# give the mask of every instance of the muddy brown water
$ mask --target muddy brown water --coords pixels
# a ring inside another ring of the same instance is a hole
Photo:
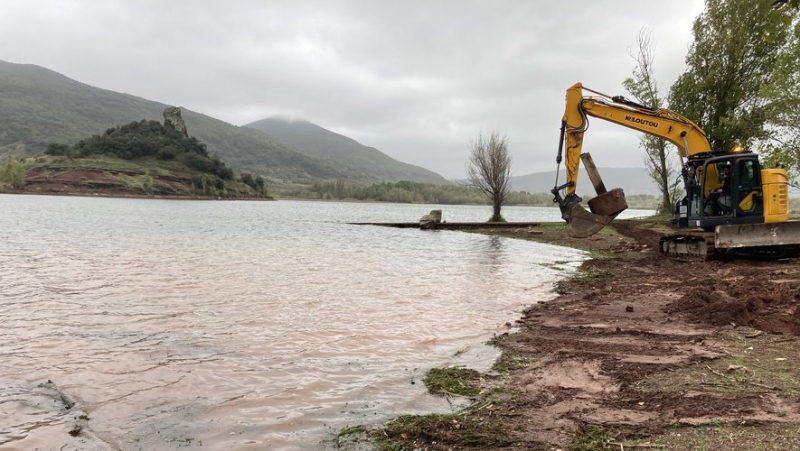
[[[520,316],[523,307],[549,297],[553,281],[574,269],[585,258],[574,250],[474,234],[349,226],[348,221],[408,221],[424,215],[433,206],[302,202],[209,202],[2,195],[0,201],[0,410],[0,449],[174,449],[196,445],[208,449],[325,449],[333,433],[343,426],[377,423],[399,414],[450,410],[448,402],[427,395],[421,379],[428,368],[450,364],[487,369],[497,354],[482,343]],[[508,208],[508,219],[522,221],[554,220],[555,209]],[[444,207],[446,220],[482,220],[487,207]],[[75,438],[67,432],[81,429]]]

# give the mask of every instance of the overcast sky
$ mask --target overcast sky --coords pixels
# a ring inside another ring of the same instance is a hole
[[[468,142],[480,132],[497,131],[508,136],[515,176],[554,169],[565,89],[576,82],[608,94],[626,94],[620,84],[636,65],[630,55],[640,29],[649,29],[655,49],[655,71],[663,93],[685,69],[685,56],[692,39],[691,24],[703,8],[703,0],[680,0],[671,2],[582,0],[562,1],[424,1],[122,0],[0,0],[0,60],[40,65],[91,85],[183,107],[238,125],[277,115],[304,119],[378,149],[399,160],[422,166],[450,178],[464,177]],[[635,132],[594,119],[583,149],[591,152],[599,167],[643,167],[643,158]]]

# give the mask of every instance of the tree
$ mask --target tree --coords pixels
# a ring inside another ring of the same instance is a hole
[[[46,148],[45,153],[46,155],[57,156],[68,156],[71,150],[70,146],[62,143],[49,143]]]
[[[762,87],[769,83],[777,58],[787,39],[787,8],[773,8],[774,0],[706,0],[705,10],[694,22],[693,29],[694,41],[686,58],[688,68],[671,87],[669,101],[671,108],[698,123],[706,132],[713,150],[729,150],[737,143],[749,148],[757,140],[767,137],[767,103],[761,95]]]
[[[800,91],[800,73],[797,69],[800,64],[800,23],[796,9],[793,19],[793,28],[785,49],[778,57],[774,69],[771,83],[763,86],[762,94],[768,101],[767,115],[770,126],[770,137],[762,150],[767,164],[785,164],[793,185],[800,188]]]
[[[241,173],[240,176],[240,180],[245,184],[253,188],[256,188],[256,185],[254,177],[251,174],[247,173]]]
[[[623,86],[641,104],[657,109],[664,107],[664,99],[660,96],[658,86],[655,79],[653,66],[654,58],[653,47],[650,40],[650,33],[643,28],[637,36],[637,52],[630,54],[637,64],[633,71],[633,76],[623,81]],[[669,154],[666,140],[647,134],[640,134],[639,145],[645,152],[645,167],[649,175],[659,189],[662,199],[659,210],[666,213],[671,211],[677,185],[677,173]]]
[[[259,176],[255,178],[256,189],[258,194],[265,198],[269,197],[268,187],[264,178],[260,176]]]
[[[0,166],[0,183],[8,184],[13,190],[22,190],[25,186],[26,169],[24,163],[20,160],[13,159],[15,160],[8,161],[5,165]]]
[[[467,172],[469,184],[477,188],[489,198],[493,208],[493,214],[489,222],[505,222],[501,214],[501,208],[507,197],[511,166],[511,158],[508,152],[508,145],[507,138],[493,131],[486,140],[481,132],[477,139],[469,142],[469,161]]]

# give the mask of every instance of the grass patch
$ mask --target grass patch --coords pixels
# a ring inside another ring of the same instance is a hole
[[[561,245],[567,246],[586,252],[588,255],[588,257],[594,260],[603,260],[615,258],[614,255],[604,250],[599,249],[590,247],[591,246],[574,245],[561,244]]]
[[[760,333],[754,329],[743,327],[725,330],[715,338],[727,351],[726,357],[709,362],[701,362],[672,371],[655,374],[646,379],[635,384],[634,387],[643,391],[680,392],[689,390],[701,383],[709,391],[735,396],[779,392],[783,395],[794,396],[800,395],[800,369],[796,364],[797,357],[800,353],[800,339],[794,338],[787,339],[783,336],[764,333]]]
[[[544,231],[563,231],[565,228],[565,221],[559,221],[557,222],[543,222],[538,224],[536,228],[540,229]]]
[[[597,426],[592,425],[580,429],[576,431],[574,440],[570,448],[571,451],[585,451],[608,450],[612,449],[611,444],[615,442],[616,438],[613,432],[607,429]]]
[[[426,373],[424,382],[430,393],[436,395],[455,395],[469,397],[476,396],[481,393],[480,385],[482,378],[481,373],[472,369],[450,367],[446,368],[433,368]]]
[[[49,170],[61,171],[66,170],[86,170],[109,171],[130,171],[142,173],[142,166],[141,162],[110,157],[104,158],[89,158],[71,159],[63,157],[53,158],[41,165]]]
[[[504,429],[502,422],[498,420],[484,421],[478,417],[461,414],[433,414],[429,415],[405,415],[387,423],[384,429],[377,434],[372,435],[378,439],[378,450],[402,450],[420,448],[424,449],[426,444],[434,442],[441,446],[451,446],[457,448],[467,447],[492,449],[510,446],[516,442]]]
[[[154,182],[152,177],[148,175],[137,175],[133,176],[121,173],[120,174],[114,175],[108,174],[108,177],[122,182],[128,190],[145,194],[152,194],[154,190]]]
[[[575,275],[567,279],[557,281],[554,285],[553,292],[562,295],[567,294],[572,286],[583,284],[594,280],[613,277],[613,273],[605,270],[600,270],[592,268],[588,268],[584,264]]]
[[[514,445],[519,449],[539,451],[552,450],[550,446],[534,440],[526,440],[515,437],[506,428],[507,424],[503,421],[504,413],[514,412],[514,401],[520,394],[503,388],[496,388],[487,395],[489,399],[468,407],[461,412],[449,414],[404,415],[389,421],[383,427],[369,428],[354,426],[342,429],[333,439],[335,449],[373,449],[381,451],[396,451],[418,449],[498,449]]]
[[[500,373],[509,373],[524,368],[537,361],[537,358],[528,356],[524,356],[516,352],[506,349],[504,349],[499,357],[492,367],[493,370]]]
[[[661,222],[643,222],[639,228],[645,230],[649,230],[663,234],[670,234],[675,232],[675,229],[671,228],[667,223]]]
[[[364,442],[370,442],[369,434],[370,432],[364,425],[356,425],[343,428],[333,439],[333,444],[334,448],[339,449],[348,447],[351,445]]]
[[[537,361],[539,357],[528,354],[523,354],[514,350],[512,345],[515,334],[503,333],[504,334],[494,335],[486,344],[491,346],[495,346],[501,350],[501,354],[493,364],[492,370],[498,373],[505,374],[524,368]],[[525,308],[525,314],[536,309],[542,308],[543,303],[536,303]]]
[[[107,172],[122,172],[132,174],[158,176],[174,176],[173,171],[192,172],[185,164],[175,160],[161,160],[150,157],[139,158],[128,160],[108,156],[99,158],[83,158],[71,159],[64,157],[45,157],[41,160],[28,160],[28,169],[37,169],[43,173],[76,170],[81,170]]]
[[[696,427],[685,427],[673,428],[660,435],[649,437],[647,441],[648,446],[655,449],[671,450],[675,449],[703,451],[724,450],[773,451],[800,451],[800,426],[787,424],[778,424],[753,426],[740,424],[728,425],[714,423]],[[637,449],[634,445],[629,449]]]

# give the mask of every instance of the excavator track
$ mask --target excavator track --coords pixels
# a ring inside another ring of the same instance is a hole
[[[715,246],[715,234],[712,232],[692,232],[688,232],[666,235],[661,237],[659,245],[661,253],[671,258],[683,260],[708,260],[713,259],[718,256]]]
[[[715,242],[719,240],[714,232],[689,231],[681,233],[672,234],[661,237],[659,247],[662,254],[674,259],[691,261],[704,260],[714,260],[728,257],[761,260],[772,260],[786,258],[800,258],[800,244],[788,244],[768,246],[759,245],[724,248],[716,247]]]
[[[774,260],[788,258],[796,258],[800,257],[800,246],[796,245],[788,245],[784,246],[773,246],[746,248],[740,248],[727,250],[727,254],[734,256],[757,260]]]

